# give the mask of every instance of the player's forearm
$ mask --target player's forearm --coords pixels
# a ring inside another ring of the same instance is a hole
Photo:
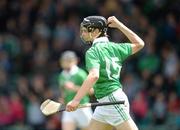
[[[125,34],[130,41],[133,45],[132,49],[133,53],[135,53],[144,47],[144,41],[136,34],[131,30],[124,25],[123,23],[119,23],[118,29]]]
[[[80,88],[80,86],[75,86],[72,90],[72,91],[77,92],[78,92],[78,91]],[[89,95],[93,95],[94,93],[94,92],[93,88],[90,88],[90,90],[88,92]]]
[[[97,77],[93,77],[90,75],[89,75],[86,80],[85,80],[80,88],[77,93],[75,97],[74,96],[74,100],[79,101],[80,103],[80,101],[90,90],[96,82],[98,78]]]

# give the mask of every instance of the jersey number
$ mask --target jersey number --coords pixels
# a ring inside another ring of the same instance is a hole
[[[109,59],[105,57],[106,67],[106,71],[109,79],[118,78],[120,73],[120,71],[122,67],[123,66],[121,66],[118,64],[119,60],[117,57],[113,57],[110,59]]]

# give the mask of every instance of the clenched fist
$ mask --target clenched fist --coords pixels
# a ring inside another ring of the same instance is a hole
[[[114,28],[118,28],[123,25],[115,16],[111,16],[107,19],[108,23],[108,27]]]

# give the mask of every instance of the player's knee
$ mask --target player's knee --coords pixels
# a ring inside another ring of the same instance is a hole
[[[134,126],[136,127],[132,127],[128,130],[139,130],[138,127]]]
[[[134,127],[127,128],[127,130],[139,130],[137,126],[132,126]]]
[[[139,130],[137,126],[134,126],[136,127],[132,130]]]
[[[117,130],[139,130],[137,126],[136,125],[133,120],[130,120],[126,121],[121,124],[117,126],[116,127]]]

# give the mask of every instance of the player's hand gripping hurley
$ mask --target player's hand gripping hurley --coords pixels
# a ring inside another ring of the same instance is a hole
[[[44,115],[48,116],[56,113],[59,112],[65,111],[66,107],[67,106],[58,102],[56,102],[50,99],[48,99],[46,100],[41,104],[40,109]],[[111,105],[120,104],[124,104],[125,101],[117,101],[115,102],[107,102],[97,103],[99,102],[95,103],[91,103],[81,104],[77,107],[80,108],[91,107],[100,106]]]

